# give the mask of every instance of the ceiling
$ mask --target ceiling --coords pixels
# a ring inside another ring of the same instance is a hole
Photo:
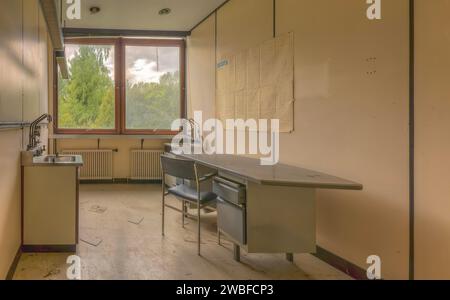
[[[63,0],[63,16],[65,23],[65,27],[80,28],[111,29],[155,30],[172,31],[190,31],[197,24],[227,0],[125,0],[81,0],[81,20],[69,20],[66,15],[67,1]],[[158,13],[162,8],[171,8],[171,14],[160,16]],[[101,8],[100,12],[96,14],[91,14],[90,9],[93,5]]]

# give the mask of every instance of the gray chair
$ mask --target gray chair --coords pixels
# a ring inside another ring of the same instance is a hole
[[[200,236],[201,222],[201,210],[216,200],[217,195],[208,191],[201,192],[201,183],[210,179],[216,175],[216,172],[201,175],[200,168],[195,162],[190,160],[180,159],[170,155],[162,155],[161,158],[162,176],[163,180],[162,187],[162,235],[165,236],[165,207],[170,208],[182,213],[182,225],[184,228],[184,221],[187,214],[186,203],[191,203],[196,204],[197,208],[198,232],[198,255],[201,255],[200,250],[200,246],[201,240]],[[182,208],[181,210],[166,204],[165,197],[170,194],[173,195],[182,200]],[[166,174],[182,180],[183,184],[178,184],[173,187],[169,187],[166,182]],[[195,188],[185,182],[195,182]]]

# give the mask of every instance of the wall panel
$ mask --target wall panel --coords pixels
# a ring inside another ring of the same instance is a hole
[[[260,44],[273,37],[273,0],[232,0],[222,7],[217,13],[217,62],[220,62],[224,55],[234,54]]]
[[[408,279],[409,235],[408,222],[409,218],[408,113],[409,44],[408,35],[408,1],[383,1],[382,21],[369,21],[366,17],[366,1],[348,0],[343,5],[340,1],[324,0],[277,0],[277,34],[295,31],[295,74],[296,80],[295,133],[281,136],[281,158],[284,162],[335,174],[364,184],[364,192],[322,191],[318,192],[318,245],[364,268],[368,256],[375,254],[381,257],[383,266],[382,277],[390,279]]]
[[[189,117],[193,117],[193,113],[197,110],[202,110],[204,119],[215,118],[215,62],[216,58],[215,43],[215,15],[213,14],[193,31],[187,42],[187,62],[188,66],[187,71],[187,77],[188,87],[187,91],[188,99],[188,111]]]
[[[449,196],[450,192],[449,176],[450,164],[450,141],[449,137],[450,123],[450,93],[448,69],[450,65],[450,20],[447,15],[450,10],[450,0],[436,0],[432,1],[416,0],[416,13],[415,20],[416,34],[415,38],[416,46],[416,178],[416,216],[415,220],[416,232],[415,240],[416,258],[416,279],[450,279],[450,268],[448,255],[450,247],[450,220],[449,216],[450,206]]]
[[[32,121],[38,117],[40,112],[40,70],[41,65],[40,60],[39,27],[39,5],[37,0],[23,0],[24,7],[23,12],[23,44],[24,48],[23,55],[23,64],[27,71],[24,75],[23,80],[23,120]]]
[[[364,268],[369,255],[375,254],[381,256],[383,277],[391,279],[408,278],[409,236],[409,226],[408,110],[409,41],[408,36],[408,0],[383,1],[382,21],[369,21],[366,16],[367,5],[365,1],[353,0],[343,1],[323,0],[276,0],[276,30],[277,36],[293,30],[295,42],[295,132],[281,135],[281,162],[327,172],[363,183],[365,187],[363,192],[323,191],[318,192],[318,240],[320,246]],[[218,11],[217,42],[217,62],[224,55],[252,47],[272,37],[273,33],[273,1],[232,0]],[[200,79],[193,71],[191,82]]]
[[[30,122],[40,114],[46,112],[46,106],[41,104],[47,103],[47,67],[45,58],[46,38],[46,30],[37,0],[0,0],[0,121]],[[20,151],[26,146],[28,130],[5,130],[0,132],[0,170],[0,225],[0,279],[4,279],[21,243],[21,182]],[[43,131],[43,141],[45,141],[46,131]]]
[[[17,1],[11,0],[1,0],[0,19],[0,109],[0,121],[22,121],[22,78],[24,71],[27,71],[22,62],[22,0]]]

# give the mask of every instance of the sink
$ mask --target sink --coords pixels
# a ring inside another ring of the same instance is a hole
[[[43,162],[48,163],[73,163],[76,161],[76,157],[74,156],[46,156],[45,158],[44,156]]]
[[[49,155],[35,156],[34,152],[30,151],[24,151],[21,153],[22,157],[22,166],[26,167],[41,166],[52,166],[59,167],[57,166],[67,167],[71,166],[76,167],[83,167],[83,161],[82,156],[78,155]]]

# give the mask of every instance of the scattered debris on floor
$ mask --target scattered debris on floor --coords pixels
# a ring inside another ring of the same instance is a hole
[[[107,208],[108,207],[104,207],[97,205],[92,206],[89,210],[91,212],[97,213],[101,214],[106,212]]]
[[[80,185],[80,200],[89,202],[80,208],[80,244],[76,253],[82,260],[82,267],[81,271],[83,280],[122,280],[127,279],[150,280],[160,279],[171,280],[175,279],[188,280],[242,280],[246,279],[259,280],[288,279],[350,279],[349,277],[310,255],[298,255],[303,271],[285,261],[284,255],[276,254],[247,255],[244,248],[241,254],[243,263],[238,263],[233,260],[233,244],[222,234],[221,245],[217,245],[216,218],[213,214],[204,217],[201,224],[202,256],[197,256],[197,222],[189,219],[189,225],[181,229],[181,213],[169,211],[166,217],[166,238],[161,236],[161,211],[160,186],[146,185],[134,185],[130,186],[108,185],[108,189],[95,185]],[[40,253],[22,254],[14,276],[15,280],[67,280],[66,271],[69,266],[66,262],[69,253]],[[104,214],[99,214],[88,211],[94,205],[108,208]],[[142,217],[145,219],[138,225],[128,224],[130,217]],[[124,207],[123,202],[127,202],[131,204]],[[107,191],[101,193],[100,188]]]
[[[140,225],[144,219],[144,217],[133,216],[134,217],[130,217],[128,220],[128,222],[133,224],[136,225]]]
[[[83,237],[79,239],[85,243],[92,246],[97,247],[101,244],[103,240],[97,237]]]
[[[53,277],[60,274],[62,272],[58,269],[52,269],[54,270],[50,270],[44,277],[44,278],[48,278]]]
[[[189,238],[184,238],[184,241],[188,243],[198,243],[198,242],[197,240],[187,239]],[[206,244],[202,239],[200,243],[201,245],[205,245]]]

